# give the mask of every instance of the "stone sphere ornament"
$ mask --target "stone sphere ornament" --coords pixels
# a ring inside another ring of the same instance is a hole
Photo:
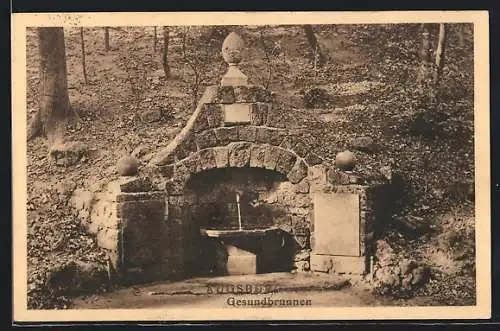
[[[225,39],[222,46],[222,54],[224,59],[226,63],[231,64],[239,64],[243,58],[244,42],[240,36],[234,32],[231,32]]]
[[[342,170],[347,171],[354,169],[356,162],[355,154],[348,150],[341,152],[336,155],[335,163],[336,167]]]
[[[138,172],[138,162],[134,157],[130,156],[125,156],[121,158],[120,158],[117,163],[117,171],[120,176],[133,176],[137,174]]]

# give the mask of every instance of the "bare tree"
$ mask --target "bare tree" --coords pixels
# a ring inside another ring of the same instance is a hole
[[[435,88],[438,88],[440,83],[441,78],[444,66],[445,53],[446,43],[446,27],[444,23],[439,24],[439,31],[438,44],[436,49],[435,60],[436,69],[435,74],[434,82]]]
[[[39,108],[29,125],[28,134],[28,140],[40,135],[44,135],[48,138],[50,146],[61,141],[64,135],[64,125],[66,121],[72,114],[68,92],[67,71],[64,37],[64,31],[62,27],[42,27],[38,29],[40,63],[39,64],[40,85]]]
[[[197,105],[199,92],[200,87],[209,80],[212,73],[206,65],[216,56],[214,50],[214,44],[202,37],[195,37],[194,34],[190,34],[190,27],[186,27],[182,34],[182,60],[185,66],[186,66],[192,71],[193,75],[187,75],[189,87],[192,97],[192,105],[194,109]],[[188,45],[193,43],[196,42],[197,47],[189,47]]]
[[[166,79],[170,77],[170,69],[168,61],[168,53],[169,41],[170,29],[168,26],[164,26],[163,29],[163,47],[162,62],[165,75]]]
[[[190,85],[192,96],[192,106],[194,110],[195,106],[196,108],[199,89],[201,82],[201,72],[199,62],[196,57],[191,55],[187,47],[187,39],[189,32],[190,28],[188,26],[183,33],[182,44],[182,54],[184,63],[188,65],[193,72],[195,78],[191,81]]]
[[[104,29],[105,35],[105,50],[108,51],[110,50],[109,35],[109,27],[105,27]]]
[[[432,100],[432,91],[433,87],[431,85],[433,78],[431,58],[431,50],[430,29],[428,24],[422,24],[421,27],[422,35],[420,53],[420,57],[421,61],[420,66],[418,73],[418,82],[420,89],[420,93],[424,96],[429,96]]]
[[[427,24],[422,24],[422,39],[421,52],[421,56],[422,62],[426,64],[430,62],[430,51],[431,47],[430,42],[430,34],[429,29]]]
[[[457,24],[456,27],[458,43],[459,48],[460,47],[464,47],[465,43],[465,39],[464,34],[465,25],[463,24]]]
[[[304,25],[303,27],[306,37],[307,40],[313,53],[314,58],[316,62],[315,62],[317,66],[321,66],[324,63],[325,57],[318,42],[315,34],[311,25]]]
[[[267,68],[267,77],[263,81],[263,85],[265,89],[268,89],[271,83],[273,77],[273,73],[276,63],[278,59],[282,54],[282,50],[280,42],[276,42],[268,43],[263,30],[261,30],[259,36],[259,43],[264,52]],[[283,62],[284,60],[284,56],[283,54]]]
[[[82,57],[81,56],[83,75],[85,84],[89,84],[88,83],[86,68],[85,49],[84,34],[83,27],[81,27],[80,30],[81,47],[81,51]]]
[[[157,49],[157,28],[158,27],[154,26],[154,30],[153,43],[153,49],[155,53]]]

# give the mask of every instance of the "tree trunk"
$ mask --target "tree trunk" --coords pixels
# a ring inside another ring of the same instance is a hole
[[[418,73],[418,83],[420,88],[420,92],[422,96],[429,95],[432,91],[432,80],[433,82],[431,59],[431,52],[430,33],[428,24],[422,24],[422,34],[420,54],[421,62],[420,67]]]
[[[109,27],[105,27],[104,30],[105,28],[105,50],[108,51],[110,50],[109,37]]]
[[[86,84],[88,83],[86,68],[85,50],[84,33],[83,28],[84,27],[80,28],[81,50],[81,52],[82,56],[81,58],[82,64],[82,68],[85,85]]]
[[[439,34],[438,45],[437,45],[435,61],[436,68],[435,81],[434,79],[435,88],[438,88],[442,74],[443,69],[444,65],[445,52],[446,42],[446,29],[445,24],[441,23],[439,27]]]
[[[153,42],[154,40],[153,47],[154,51],[156,54],[157,46],[157,28],[158,27],[154,26],[154,34],[153,38],[154,36]]]
[[[64,125],[66,120],[70,114],[70,104],[68,92],[66,59],[64,39],[64,31],[62,27],[44,27],[38,28],[40,61],[39,66],[40,83],[39,108],[38,112],[33,119],[30,128],[31,138],[40,134],[44,134],[48,139],[51,145],[62,140],[64,133]]]
[[[422,62],[427,63],[431,62],[430,61],[430,47],[431,49],[429,35],[430,35],[428,27],[426,24],[422,24],[422,31],[423,29],[422,36],[422,41],[421,56]]]
[[[461,48],[465,46],[464,30],[465,26],[464,24],[459,24],[461,23],[457,24],[457,32],[458,46]]]
[[[320,66],[324,63],[324,54],[323,54],[319,44],[315,35],[313,29],[311,25],[305,25],[303,26],[306,36],[307,40],[309,44],[314,56],[315,56],[316,63]]]
[[[168,78],[170,77],[170,70],[168,62],[168,55],[169,39],[169,35],[170,29],[168,26],[164,26],[163,29],[163,42],[164,44],[163,49],[162,60],[165,77]]]

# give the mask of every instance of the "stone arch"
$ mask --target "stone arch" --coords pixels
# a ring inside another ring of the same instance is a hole
[[[292,184],[296,184],[307,177],[309,167],[305,160],[297,155],[294,151],[277,146],[247,142],[237,142],[222,146],[210,147],[195,152],[173,164],[162,167],[162,172],[167,179],[165,187],[167,195],[182,195],[184,187],[189,179],[193,176],[201,172],[213,169],[230,168],[260,168],[277,172],[287,178]]]

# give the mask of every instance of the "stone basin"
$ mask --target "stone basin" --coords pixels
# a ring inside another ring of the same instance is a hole
[[[216,238],[223,238],[246,237],[258,237],[263,236],[268,232],[276,230],[273,226],[268,228],[246,229],[208,229],[200,228],[200,235],[204,236]]]

